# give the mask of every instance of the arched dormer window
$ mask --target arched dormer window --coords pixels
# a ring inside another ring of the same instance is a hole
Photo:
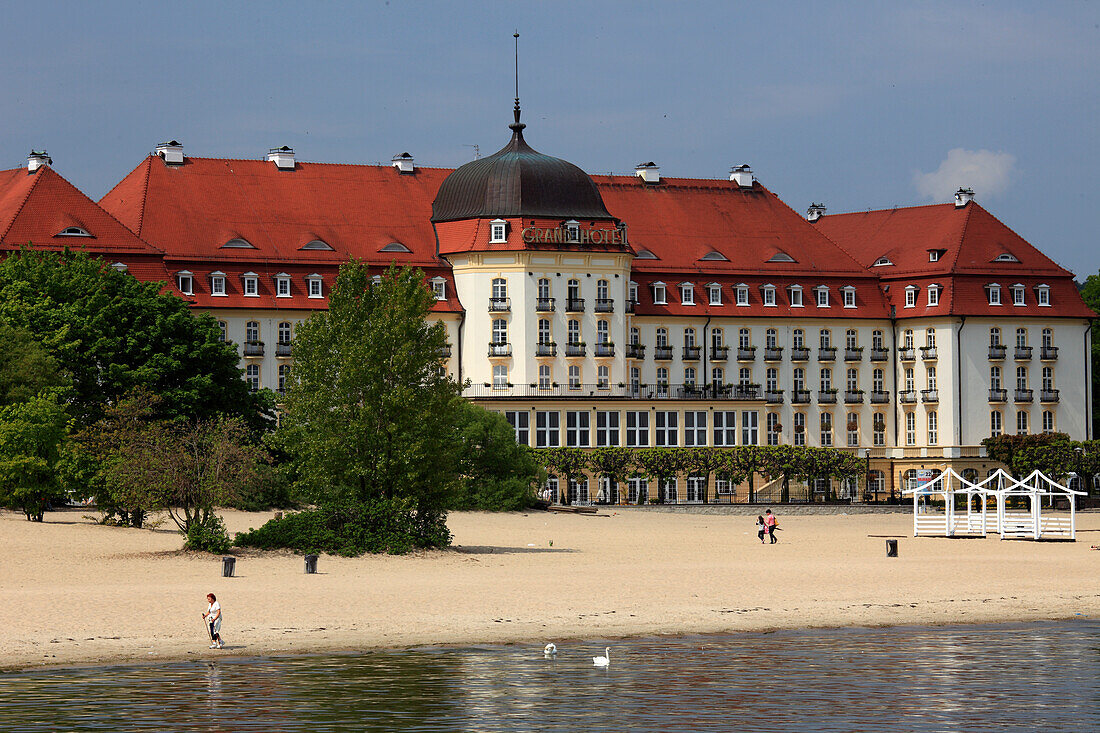
[[[721,253],[715,250],[713,250],[700,257],[700,261],[728,261],[727,257]]]
[[[635,259],[645,259],[654,260],[659,259],[654,253],[647,249],[642,249],[637,252]]]
[[[875,261],[872,266],[876,267],[883,266],[891,266],[894,264],[887,256],[882,256]]]
[[[301,250],[332,251],[335,249],[325,242],[319,239],[314,239],[301,246]]]
[[[767,262],[774,263],[793,263],[797,261],[794,258],[785,252],[781,251],[777,251],[774,255],[767,260]]]
[[[253,245],[243,238],[234,238],[227,241],[221,248],[254,249],[256,248]]]
[[[507,240],[507,221],[502,219],[495,219],[490,222],[490,243],[505,243]]]
[[[54,236],[63,237],[91,237],[92,235],[84,228],[77,226],[68,226],[59,232]]]
[[[406,253],[411,253],[411,250],[407,246],[395,241],[387,244],[380,248],[379,252]]]

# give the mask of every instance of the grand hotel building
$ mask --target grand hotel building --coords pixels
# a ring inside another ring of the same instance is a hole
[[[448,371],[468,384],[467,397],[506,415],[521,442],[534,446],[716,446],[789,444],[849,448],[868,458],[867,483],[840,491],[883,498],[919,469],[990,470],[979,443],[990,434],[1058,431],[1090,439],[1090,318],[1069,274],[960,190],[954,203],[837,215],[815,203],[803,218],[762,185],[743,164],[722,179],[665,178],[654,163],[639,164],[633,176],[588,175],[575,165],[535,151],[527,144],[517,110],[510,142],[498,152],[452,170],[420,167],[407,152],[386,166],[303,163],[286,147],[270,150],[265,159],[192,158],[176,141],[162,144],[96,204],[55,173],[45,153],[32,153],[26,168],[0,172],[0,245],[85,248],[142,279],[166,281],[197,310],[212,314],[240,349],[244,377],[256,388],[282,389],[292,361],[295,325],[325,305],[340,264],[353,256],[382,271],[393,262],[422,267],[437,298],[433,313],[449,332]],[[667,500],[697,501],[703,495],[743,501],[745,487],[703,485],[707,479],[685,477],[662,489]],[[636,480],[615,495],[624,502],[645,494],[644,481]],[[595,498],[596,486],[573,486],[578,500]]]

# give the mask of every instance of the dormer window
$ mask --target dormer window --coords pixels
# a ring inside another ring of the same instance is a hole
[[[682,283],[679,287],[681,303],[684,305],[695,305],[694,300],[694,296],[693,285],[690,283]]]
[[[707,285],[709,306],[722,306],[722,295],[721,286],[716,283],[710,283]]]
[[[111,265],[111,267],[118,272],[123,273],[127,272],[128,267],[125,263],[121,262],[116,262]]]
[[[258,275],[253,272],[247,272],[242,275],[243,289],[243,295],[250,297],[258,297]]]
[[[381,285],[382,281],[382,275],[375,275],[371,277],[371,286],[377,286]]]
[[[747,284],[743,283],[736,284],[736,302],[737,306],[749,306],[749,288]]]
[[[645,259],[654,260],[659,259],[654,253],[647,249],[642,249],[637,252],[635,259]]]
[[[721,253],[715,250],[713,250],[700,257],[700,261],[728,261],[727,257]]]
[[[778,251],[766,261],[770,263],[793,263],[797,261],[788,254],[782,251]]]
[[[574,220],[569,220],[564,223],[566,242],[569,243],[579,243],[580,239],[580,226],[578,221]]]
[[[776,289],[774,285],[770,284],[766,284],[761,287],[763,305],[766,306],[772,307],[776,306]]]
[[[791,285],[789,288],[789,298],[791,307],[803,307],[803,293],[801,285]]]
[[[661,305],[667,304],[667,292],[665,283],[657,281],[652,284],[653,300],[654,304]]]
[[[227,248],[256,249],[253,245],[244,239],[240,238],[233,238],[226,242],[222,247]]]
[[[442,277],[436,277],[431,280],[432,291],[437,301],[446,301],[446,279]]]
[[[325,242],[319,239],[314,239],[303,245],[300,249],[303,250],[333,251],[333,248]]]
[[[291,297],[291,279],[289,275],[285,273],[280,273],[274,276],[276,287],[276,297],[283,298]]]
[[[507,221],[500,219],[495,219],[490,224],[490,243],[505,243],[507,240]]]
[[[91,234],[83,228],[78,226],[69,226],[59,232],[56,236],[69,237],[91,237]]]
[[[226,296],[226,277],[224,272],[219,271],[211,272],[211,296]]]
[[[1017,283],[1012,288],[1013,306],[1026,306],[1025,293],[1025,289],[1024,285]]]
[[[905,288],[905,308],[912,308],[916,306],[917,297],[919,292],[919,287],[912,285],[910,285]]]
[[[994,283],[987,286],[988,300],[988,304],[992,306],[999,306],[1002,304],[1001,299],[1001,285]]]
[[[829,298],[829,290],[827,286],[822,285],[815,288],[816,304],[818,308],[830,307]]]
[[[638,301],[638,284],[634,281],[630,281],[628,285],[628,300],[635,303]]]
[[[928,287],[927,305],[930,307],[939,306],[939,295],[942,289],[942,285],[938,284],[933,284]]]
[[[380,248],[379,252],[402,253],[411,253],[411,250],[406,246],[398,242],[391,242]]]
[[[306,277],[307,285],[308,298],[323,298],[323,278],[318,274],[314,273]]]
[[[928,250],[929,262],[937,262],[940,258],[944,251],[942,250]]]
[[[185,270],[177,273],[177,286],[180,292],[185,295],[193,295],[193,276],[191,272]]]
[[[856,289],[852,286],[846,286],[841,288],[844,308],[856,308]]]
[[[875,261],[872,266],[878,267],[879,266],[892,266],[894,263],[885,256],[882,256]]]
[[[1010,263],[1018,263],[1019,261],[1015,256],[1009,253],[1005,252],[1000,254],[994,258],[993,262]]]
[[[1046,307],[1050,306],[1050,289],[1049,285],[1041,284],[1036,286],[1037,305]]]

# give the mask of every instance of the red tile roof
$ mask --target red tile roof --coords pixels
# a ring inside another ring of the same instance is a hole
[[[974,201],[963,207],[945,204],[822,216],[814,225],[890,287],[886,296],[900,318],[940,315],[968,315],[1096,317],[1080,297],[1070,272],[1060,267]],[[1012,306],[1009,286],[1022,283],[1027,289],[1026,306]],[[1002,285],[1002,306],[990,306],[986,287],[993,282]],[[930,284],[943,285],[939,306],[927,306],[927,289]],[[1050,307],[1038,306],[1035,288],[1039,285],[1050,286]],[[916,307],[905,309],[905,288],[911,284],[919,288]],[[1010,254],[1019,262],[996,262],[997,256]],[[930,251],[939,253],[938,261],[930,262]],[[873,265],[883,257],[893,264]]]

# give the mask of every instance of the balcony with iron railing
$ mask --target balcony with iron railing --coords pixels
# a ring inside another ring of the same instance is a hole
[[[784,397],[782,389],[771,389],[769,390],[765,390],[764,395],[765,402],[771,404],[779,404],[783,402]]]
[[[1042,346],[1040,353],[1040,359],[1043,361],[1054,361],[1058,359],[1058,347],[1046,346]]]
[[[1014,352],[1014,359],[1024,361],[1033,359],[1033,347],[1027,346],[1016,346]]]
[[[921,398],[923,403],[938,403],[939,400],[938,395],[938,389],[926,389],[921,391]]]
[[[710,359],[713,361],[728,361],[729,346],[711,346]]]
[[[586,354],[586,344],[583,342],[568,342],[566,345],[566,357],[584,357]]]
[[[1006,358],[1007,354],[1007,348],[1005,345],[997,344],[991,344],[988,348],[988,358],[991,360],[1002,360]]]
[[[595,344],[595,356],[602,358],[614,357],[615,353],[615,347],[614,343],[608,342],[604,342]]]
[[[752,346],[739,346],[737,349],[737,361],[754,361],[756,354],[756,347]]]
[[[804,362],[809,360],[810,351],[808,348],[800,347],[795,347],[791,349],[791,361],[796,362]]]
[[[822,404],[835,404],[837,401],[837,388],[830,388],[828,389],[819,390],[818,397],[818,402]]]
[[[783,347],[770,346],[772,347],[765,347],[763,359],[767,362],[774,362],[782,360],[783,351]]]
[[[548,298],[536,298],[536,312],[555,312],[555,298],[550,297]]]
[[[644,359],[646,346],[643,344],[638,344],[636,343],[632,344],[628,343],[626,347],[625,357],[633,359]]]
[[[553,357],[557,355],[556,342],[537,342],[535,354],[538,357]]]
[[[806,404],[810,402],[810,394],[809,390],[803,389],[793,389],[791,395],[791,400],[792,404]]]
[[[917,402],[917,394],[915,390],[904,390],[898,392],[898,396],[899,402],[906,404],[912,404]]]
[[[580,313],[585,311],[585,302],[583,298],[567,298],[566,303],[566,313]]]
[[[922,360],[938,360],[938,354],[937,347],[933,346],[924,346],[920,348]]]
[[[609,298],[597,298],[595,301],[594,311],[598,313],[614,313],[614,300]]]
[[[998,402],[1002,403],[1007,402],[1008,390],[1004,389],[991,389],[989,391],[989,402]]]
[[[864,390],[860,389],[856,389],[854,390],[846,390],[844,396],[844,402],[847,404],[856,404],[864,402]]]
[[[863,354],[863,347],[855,347],[845,347],[845,362],[858,362],[862,360]]]
[[[445,359],[449,359],[452,355],[452,345],[448,343],[441,346],[439,352],[440,358]]]
[[[818,361],[835,361],[837,351],[836,347],[820,347],[818,351]]]
[[[292,357],[292,342],[282,341],[276,342],[276,357]]]
[[[1015,392],[1014,401],[1018,403],[1028,403],[1033,402],[1034,396],[1034,391],[1031,389],[1016,389]]]
[[[488,357],[507,357],[512,355],[512,347],[510,343],[506,342],[490,342],[488,345]]]
[[[885,348],[872,348],[870,352],[870,361],[875,362],[883,362],[888,360],[889,356],[889,349]]]
[[[683,349],[682,359],[685,361],[698,361],[701,357],[701,348],[697,346],[684,346]]]
[[[673,359],[673,347],[665,345],[665,346],[659,345],[654,348],[654,356],[655,360],[666,361]]]
[[[873,404],[885,404],[889,402],[889,398],[890,392],[882,390],[872,390],[870,397],[870,402]]]
[[[716,390],[720,389],[731,394],[730,399],[738,400],[757,401],[762,398],[761,389],[759,384],[744,383],[744,384],[725,385],[721,388],[714,386]]]
[[[264,356],[264,342],[260,341],[245,341],[242,345],[242,352],[245,357],[260,357]]]
[[[1055,403],[1059,402],[1059,390],[1055,389],[1049,390],[1040,390],[1040,402],[1045,403]]]
[[[490,383],[469,386],[463,390],[463,396],[471,398],[522,399],[533,398],[558,399],[566,398],[585,399],[591,398],[635,400],[689,400],[762,402],[762,393],[759,385],[668,383],[635,384],[611,383],[584,384],[576,383],[568,385],[553,383],[544,386],[534,383],[527,385],[506,385],[494,386]]]
[[[508,312],[511,310],[510,303],[510,298],[501,298],[491,297],[489,300],[489,304],[488,308],[489,312]]]

